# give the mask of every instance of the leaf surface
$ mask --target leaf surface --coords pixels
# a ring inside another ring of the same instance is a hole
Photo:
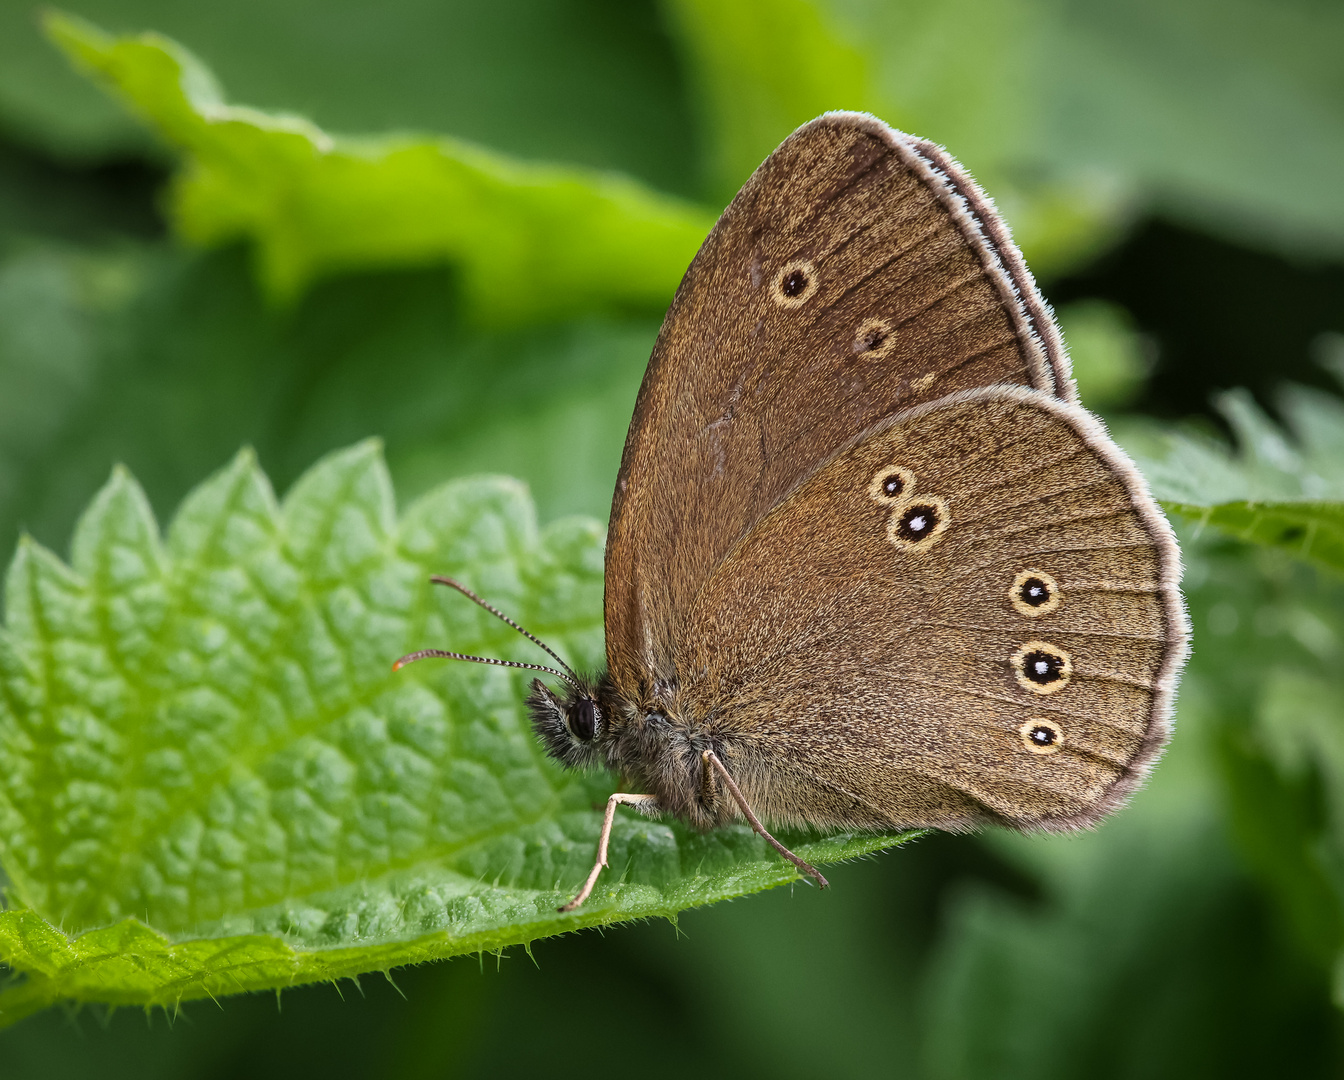
[[[571,916],[555,911],[588,872],[610,778],[566,774],[546,758],[526,724],[523,675],[478,666],[424,663],[394,674],[389,661],[414,647],[434,643],[492,656],[536,660],[530,644],[456,594],[428,586],[431,571],[462,577],[582,667],[601,662],[602,529],[590,519],[566,519],[539,531],[526,490],[514,481],[489,477],[450,484],[421,498],[398,518],[379,447],[371,441],[324,458],[278,504],[248,451],[190,494],[163,539],[141,490],[125,470],[117,470],[76,528],[69,566],[32,541],[22,542],[6,581],[6,628],[0,642],[0,851],[13,908],[0,913],[0,957],[27,978],[0,995],[0,1012],[9,1020],[59,998],[156,1004],[356,974],[418,960],[496,949],[583,926],[661,915],[797,879],[745,826],[696,835],[677,825],[621,815],[614,833],[611,866],[590,903]],[[791,837],[804,857],[824,862],[892,846],[903,836]]]

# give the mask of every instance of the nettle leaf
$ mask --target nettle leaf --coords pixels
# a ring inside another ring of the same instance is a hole
[[[1265,414],[1246,390],[1232,390],[1218,396],[1214,403],[1232,430],[1236,443],[1235,451],[1222,440],[1188,430],[1133,427],[1125,431],[1126,443],[1139,455],[1155,494],[1162,500],[1204,505],[1236,501],[1344,501],[1344,402],[1331,394],[1300,387],[1287,387],[1282,395],[1280,410],[1287,423],[1286,431]]]
[[[1211,525],[1247,541],[1276,548],[1336,571],[1344,571],[1344,403],[1332,395],[1299,387],[1286,388],[1281,405],[1289,429],[1285,432],[1258,408],[1248,393],[1239,389],[1222,394],[1215,402],[1236,436],[1236,451],[1217,439],[1186,431],[1129,426],[1121,438],[1139,460],[1154,492],[1167,509],[1201,525]]]
[[[173,506],[244,442],[255,446],[275,484],[287,488],[316,458],[374,432],[385,433],[387,459],[399,492],[408,500],[449,478],[489,471],[513,474],[529,483],[543,521],[577,512],[605,518],[632,408],[661,317],[587,318],[502,331],[465,324],[445,301],[452,272],[438,267],[354,276],[319,284],[294,311],[272,311],[255,290],[242,250],[199,252],[158,245],[117,245],[115,251],[82,251],[35,243],[0,257],[0,570],[9,564],[21,526],[50,547],[66,545],[74,523],[117,459],[131,468],[155,506]]]
[[[378,443],[367,442],[325,458],[279,504],[249,451],[189,495],[163,540],[139,485],[118,468],[76,529],[69,566],[29,539],[21,544],[6,581],[7,624],[0,642],[0,849],[12,909],[0,913],[0,958],[25,977],[0,995],[0,1021],[60,999],[157,1004],[357,974],[415,961],[494,949],[581,927],[658,915],[796,880],[797,874],[745,826],[696,836],[679,825],[622,815],[615,830],[611,866],[590,903],[571,916],[556,912],[591,867],[603,803],[614,779],[567,774],[547,759],[527,726],[524,675],[475,665],[423,663],[393,674],[390,661],[413,647],[438,644],[492,656],[536,659],[533,646],[460,596],[429,586],[432,571],[464,578],[583,668],[601,663],[603,531],[595,520],[566,519],[539,530],[527,491],[516,481],[487,477],[448,484],[415,502],[399,519]],[[792,837],[805,858],[826,863],[898,844],[902,836]]]
[[[181,46],[156,34],[116,38],[67,15],[48,15],[47,32],[72,60],[104,83],[185,157],[166,199],[170,216],[184,238],[208,246],[247,238],[255,243],[261,280],[274,298],[293,299],[317,277],[343,270],[449,262],[458,267],[468,309],[488,324],[516,323],[587,310],[629,307],[664,308],[713,221],[708,212],[617,175],[567,167],[528,164],[449,138],[336,139],[305,120],[226,104],[210,72]]]

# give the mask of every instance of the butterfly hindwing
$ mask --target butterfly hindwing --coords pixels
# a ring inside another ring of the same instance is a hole
[[[747,535],[699,593],[677,646],[684,707],[735,750],[733,766],[758,813],[777,819],[823,825],[968,827],[985,819],[1029,827],[1067,827],[1090,823],[1124,799],[1163,746],[1186,635],[1176,546],[1164,517],[1124,455],[1086,411],[1035,390],[991,388],[967,392],[900,414],[822,466]]]

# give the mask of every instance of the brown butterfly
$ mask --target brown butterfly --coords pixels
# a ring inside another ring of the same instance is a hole
[[[987,196],[943,149],[857,113],[829,113],[799,129],[764,162],[728,207],[691,264],[667,314],[638,397],[615,490],[605,564],[606,674],[587,681],[562,663],[563,694],[535,680],[527,706],[548,753],[570,768],[611,768],[641,791],[610,796],[594,870],[565,911],[584,903],[600,875],[617,804],[711,828],[741,818],[824,887],[824,877],[777,842],[761,821],[826,829],[970,828],[986,823],[1047,830],[1087,827],[1126,801],[1162,751],[1186,643],[1177,543],[1132,463],[1077,401],[1059,329]]]

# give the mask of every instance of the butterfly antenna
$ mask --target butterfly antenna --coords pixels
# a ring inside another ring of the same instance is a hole
[[[564,672],[546,666],[457,653],[438,649],[425,649],[401,657],[393,665],[394,672],[414,662],[427,658],[446,658],[508,667],[521,668],[550,673],[569,683],[578,690],[582,689],[577,682]]]
[[[541,671],[556,675],[577,689],[581,690],[578,675],[556,652],[534,635],[460,583],[445,576],[435,575],[430,578],[432,583],[448,586],[456,590],[536,644],[560,664],[564,671],[540,665],[470,655],[434,649],[421,650],[402,657],[393,664],[393,671],[398,670],[408,664],[424,658],[445,658]]]

